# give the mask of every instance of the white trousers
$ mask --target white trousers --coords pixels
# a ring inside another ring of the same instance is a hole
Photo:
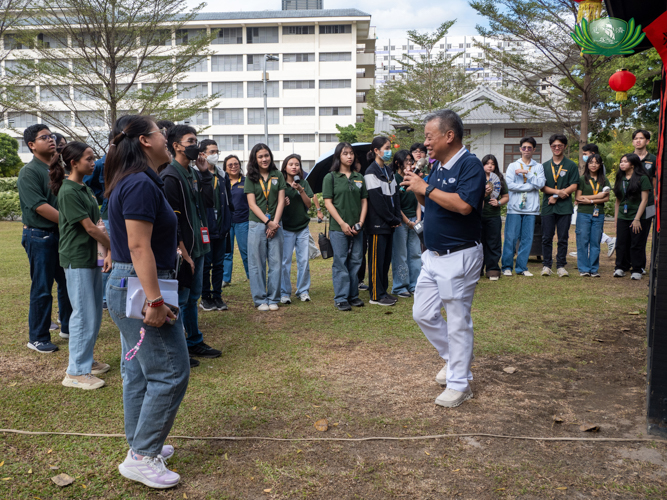
[[[447,363],[447,387],[459,391],[465,391],[469,386],[469,382],[472,378],[471,365],[472,361],[474,337],[471,310],[474,293],[483,262],[483,246],[479,244],[475,247],[441,256],[427,250],[422,255],[422,267],[417,283],[414,296],[413,317],[427,338],[437,350],[439,354]],[[447,316],[446,322],[440,312],[443,306]]]

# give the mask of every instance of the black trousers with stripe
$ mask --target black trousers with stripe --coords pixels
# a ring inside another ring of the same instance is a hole
[[[393,234],[370,234],[368,237],[368,266],[369,284],[370,300],[379,300],[388,294],[388,275],[392,257],[392,246]]]

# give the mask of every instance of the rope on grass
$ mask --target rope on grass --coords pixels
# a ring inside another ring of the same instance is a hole
[[[410,441],[468,437],[479,437],[503,439],[518,440],[563,442],[568,441],[595,442],[647,442],[664,441],[657,438],[597,438],[575,437],[547,437],[519,436],[483,433],[456,433],[454,434],[445,434],[418,436],[395,437],[389,436],[382,436],[355,438],[284,438],[253,436],[185,436],[173,435],[168,437],[172,439],[226,441],[251,441],[308,442],[329,441],[352,442],[381,441]],[[0,429],[0,432],[34,436],[43,435],[77,436],[82,437],[125,438],[125,434],[78,433],[74,432],[41,432],[10,429]]]

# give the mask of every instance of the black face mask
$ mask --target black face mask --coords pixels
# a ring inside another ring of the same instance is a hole
[[[184,153],[188,160],[193,161],[197,160],[197,159],[199,155],[199,147],[195,145],[190,145],[185,148]]]

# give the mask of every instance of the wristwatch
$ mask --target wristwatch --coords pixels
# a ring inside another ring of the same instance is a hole
[[[430,185],[426,188],[425,193],[425,198],[428,198],[433,190],[435,189],[435,187],[431,185]]]

